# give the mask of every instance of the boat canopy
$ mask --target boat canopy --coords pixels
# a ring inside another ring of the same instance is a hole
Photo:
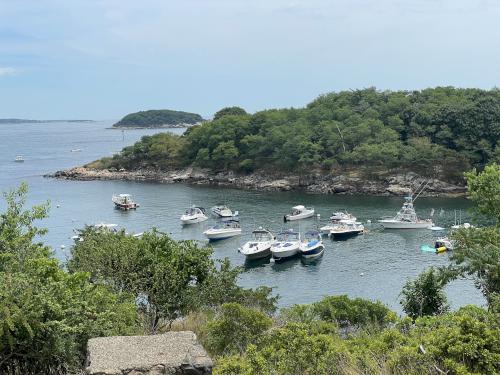
[[[305,206],[301,205],[299,205],[292,207],[293,210],[297,210],[301,211],[305,209]]]
[[[119,194],[119,197],[124,198],[130,197],[132,195],[128,194]]]
[[[318,231],[314,230],[310,230],[305,233],[305,236],[316,237],[320,235],[320,233]]]

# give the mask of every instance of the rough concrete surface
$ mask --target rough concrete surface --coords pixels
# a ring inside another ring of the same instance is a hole
[[[181,375],[198,375],[211,374],[213,365],[212,361],[204,349],[198,342],[195,333],[188,331],[181,332],[169,332],[160,335],[144,336],[119,336],[89,339],[87,353],[87,373],[91,375],[156,375],[160,374]]]

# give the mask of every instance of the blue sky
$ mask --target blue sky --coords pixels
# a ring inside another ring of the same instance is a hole
[[[115,119],[137,110],[167,108],[192,111],[208,117],[223,106],[239,105],[250,111],[279,107],[303,106],[322,93],[373,86],[382,89],[416,89],[439,85],[490,88],[500,85],[500,0],[180,0],[0,0],[0,118],[12,117],[44,119],[78,118]]]

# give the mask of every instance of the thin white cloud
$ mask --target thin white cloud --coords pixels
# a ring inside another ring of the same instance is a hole
[[[11,67],[0,67],[0,76],[5,76],[14,75],[17,71],[17,70]]]

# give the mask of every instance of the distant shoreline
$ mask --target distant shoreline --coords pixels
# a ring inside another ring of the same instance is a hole
[[[153,125],[145,126],[116,126],[114,125],[110,127],[109,127],[105,129],[124,130],[128,130],[149,129],[161,129],[182,128],[188,128],[199,124],[195,124],[191,125],[189,124],[174,124],[170,125],[159,125],[151,126]]]
[[[280,176],[257,173],[246,175],[240,175],[229,172],[222,172],[218,173],[203,169],[189,168],[169,171],[143,170],[128,171],[124,170],[99,170],[82,167],[68,169],[43,176],[45,177],[69,180],[84,181],[104,180],[143,181],[165,183],[186,183],[196,185],[208,185],[262,191],[286,191],[299,190],[319,194],[359,195],[382,196],[403,196],[408,194],[412,186],[418,185],[423,180],[430,181],[423,196],[446,197],[465,197],[466,190],[465,186],[454,185],[435,179],[428,179],[411,172],[403,174],[396,174],[375,180],[347,174],[333,174],[298,176],[294,175],[284,175]]]
[[[22,119],[18,119],[12,118],[14,119],[0,119],[0,124],[19,124],[40,123],[61,123],[65,122],[74,123],[80,123],[95,122],[95,120],[77,120],[79,119],[73,120],[40,120]]]

